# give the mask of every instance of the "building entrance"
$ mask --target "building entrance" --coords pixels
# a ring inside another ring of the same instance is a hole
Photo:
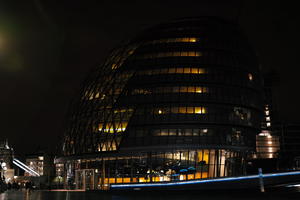
[[[75,173],[75,177],[76,189],[90,190],[94,190],[95,189],[94,184],[95,175],[94,174],[94,170],[92,169],[85,169],[83,170],[76,170]]]

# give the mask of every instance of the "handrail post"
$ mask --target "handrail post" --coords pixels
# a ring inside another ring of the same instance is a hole
[[[258,168],[259,178],[260,191],[263,192],[265,192],[264,184],[263,179],[262,168]]]

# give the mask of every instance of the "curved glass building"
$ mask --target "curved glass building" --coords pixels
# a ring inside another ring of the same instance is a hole
[[[255,138],[260,129],[262,114],[262,89],[261,78],[256,58],[240,28],[235,24],[218,18],[200,17],[201,18],[182,19],[169,22],[148,29],[126,44],[115,49],[103,64],[94,70],[84,83],[79,96],[73,103],[70,115],[68,128],[65,135],[63,149],[64,157],[57,160],[65,165],[68,179],[76,182],[76,188],[101,189],[110,184],[188,180],[240,175],[245,174],[244,165],[248,155],[255,150]]]

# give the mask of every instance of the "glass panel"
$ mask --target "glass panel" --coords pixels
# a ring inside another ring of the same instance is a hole
[[[191,68],[192,73],[191,71],[191,73],[196,74],[198,74],[198,68]]]
[[[176,73],[176,68],[170,68],[168,73]]]
[[[202,93],[203,92],[202,87],[196,87],[196,93]]]
[[[176,73],[183,73],[183,70],[185,69],[181,68],[177,68]]]
[[[188,88],[188,92],[190,93],[194,93],[195,91],[195,87],[191,86],[189,87]]]
[[[189,114],[193,114],[194,112],[194,107],[187,107],[187,113]]]
[[[181,52],[181,56],[188,56],[188,52]]]
[[[162,129],[161,132],[161,136],[168,136],[168,129]]]
[[[173,90],[171,90],[175,93],[178,93],[179,92],[179,88],[181,87],[173,87]]]
[[[160,136],[160,129],[156,129],[158,130],[153,130],[152,134],[154,135],[152,136]]]
[[[198,129],[193,129],[193,136],[198,136],[199,135],[199,131],[201,130]]]
[[[186,113],[186,107],[179,107],[179,113]]]
[[[180,87],[180,92],[184,93],[187,92],[187,87],[183,86],[184,87]]]
[[[202,108],[200,107],[195,107],[195,113],[198,114],[202,114]]]
[[[188,56],[196,56],[196,52],[195,52],[191,51],[193,52],[188,52]]]
[[[170,129],[169,131],[169,135],[172,136],[176,136],[177,134],[176,133],[176,129]]]
[[[181,56],[180,52],[175,52],[174,51],[173,56]]]
[[[178,113],[178,107],[171,107],[171,113]]]
[[[184,73],[190,73],[190,68],[184,68]]]

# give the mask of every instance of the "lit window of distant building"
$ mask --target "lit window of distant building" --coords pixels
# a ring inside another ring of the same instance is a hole
[[[250,72],[248,75],[248,78],[251,82],[253,80],[253,76]]]

